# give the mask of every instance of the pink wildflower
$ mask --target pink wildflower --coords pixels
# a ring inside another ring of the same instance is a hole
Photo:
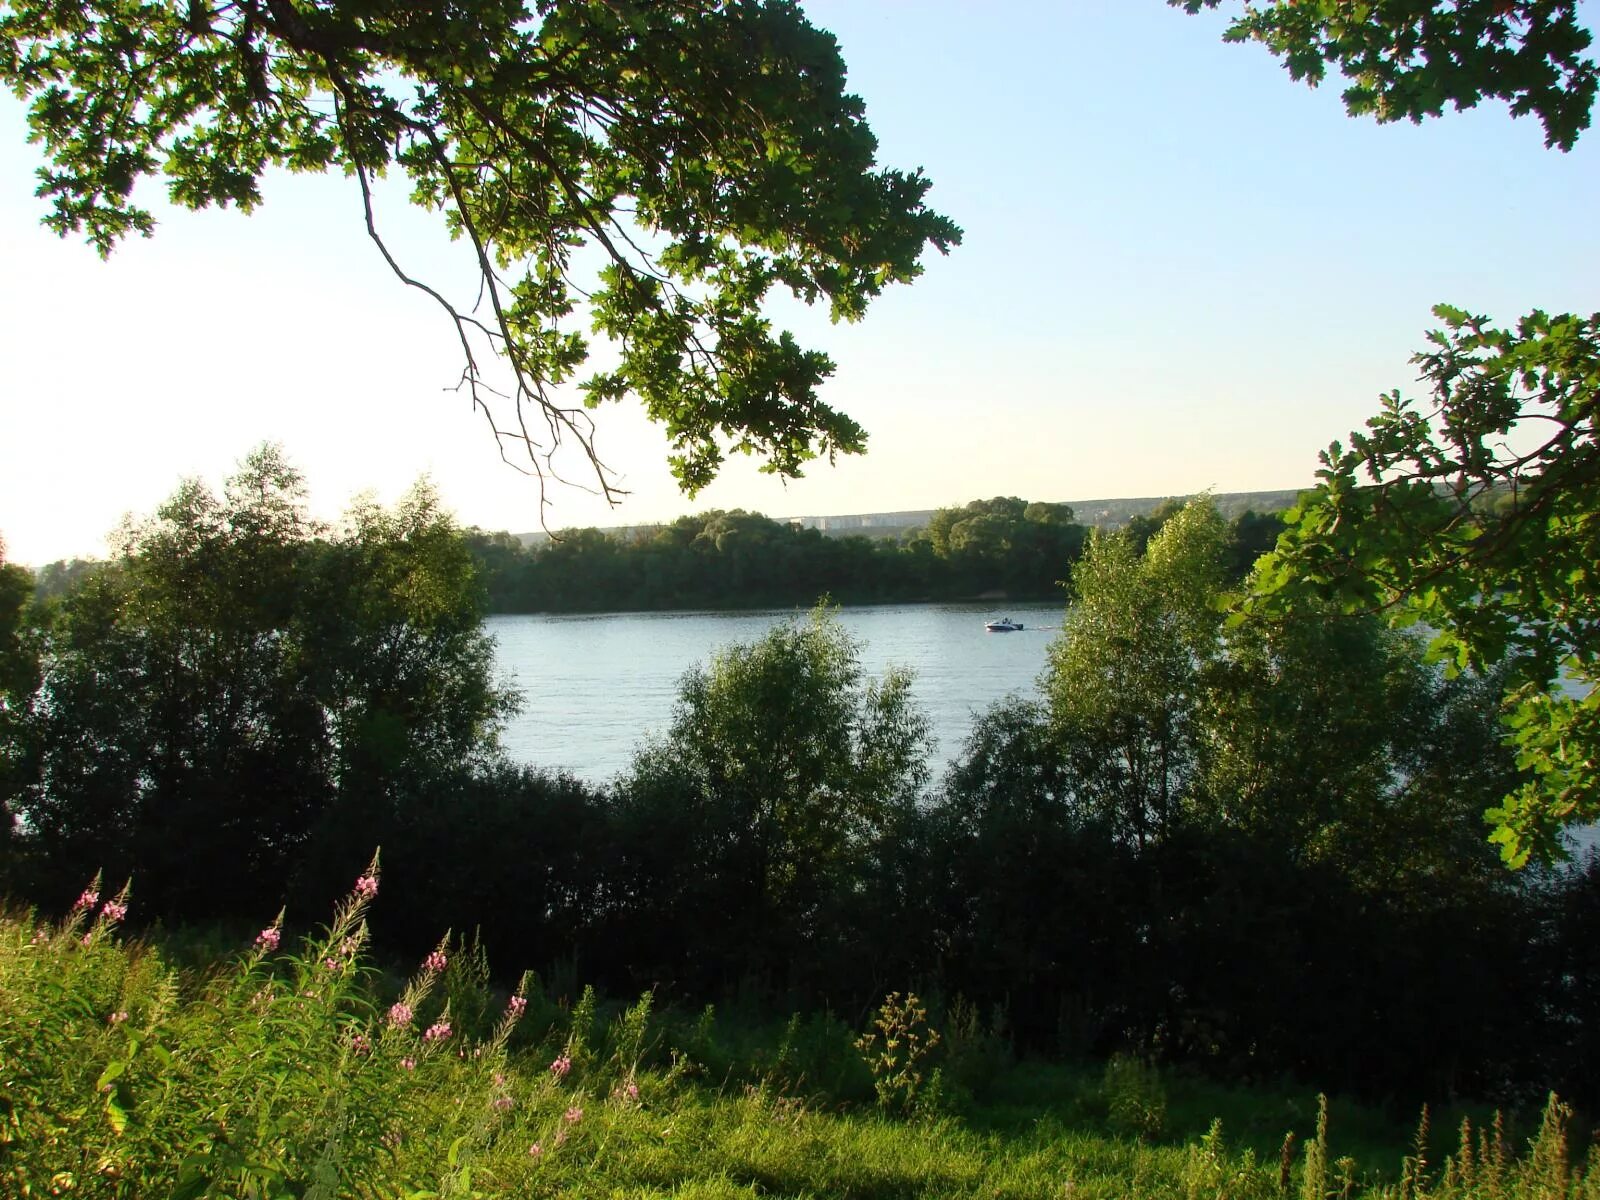
[[[549,1069],[553,1076],[558,1080],[563,1078],[570,1072],[572,1065],[570,1057],[563,1053],[551,1063]]]
[[[86,888],[76,900],[74,906],[75,910],[83,910],[92,909],[99,901],[99,892],[92,888]]]
[[[114,900],[106,903],[101,911],[102,918],[109,924],[114,924],[123,920],[127,914],[127,906]]]
[[[128,1020],[129,1014],[125,1011],[118,1011],[110,1014],[108,1021],[113,1026],[119,1024]]]
[[[495,1072],[493,1076],[493,1082],[496,1087],[504,1087],[506,1080],[506,1076],[500,1072]]]
[[[503,1112],[509,1111],[513,1106],[514,1102],[510,1096],[498,1096],[490,1104],[496,1111]]]
[[[406,1056],[400,1060],[400,1066],[407,1071],[411,1071],[415,1069],[416,1061],[414,1057]]]
[[[370,1040],[363,1032],[357,1031],[351,1035],[351,1046],[354,1051],[359,1054],[366,1054],[371,1052],[371,1044]]]
[[[323,965],[329,972],[339,970],[343,964],[340,959],[332,956],[327,956],[323,961]]]
[[[87,947],[92,944],[92,936],[90,933],[86,933],[81,936],[80,942],[82,946]]]
[[[396,1002],[390,1009],[388,1013],[388,1020],[391,1025],[396,1026],[408,1024],[413,1019],[413,1012],[410,1007],[402,1002]]]
[[[452,1030],[448,1022],[440,1021],[429,1027],[423,1035],[424,1043],[444,1040],[450,1038]]]
[[[344,938],[341,943],[340,950],[340,954],[347,958],[353,958],[359,948],[359,939],[353,936]]]
[[[563,1120],[569,1124],[575,1124],[582,1119],[584,1114],[582,1108],[577,1106],[572,1106],[567,1109],[563,1115]]]
[[[48,935],[45,929],[41,927],[34,934],[30,944],[34,945],[38,945],[42,944],[48,940]]]
[[[446,955],[440,951],[436,950],[427,956],[423,963],[423,970],[432,973],[442,972],[446,968],[448,961]]]
[[[507,1006],[507,1013],[514,1019],[520,1018],[525,1011],[527,1005],[527,1001],[524,997],[517,995],[513,995],[509,1000]]]
[[[281,931],[278,926],[274,925],[262,930],[257,936],[254,943],[256,948],[267,953],[276,951],[280,944],[281,938]]]
[[[378,893],[378,881],[374,876],[362,874],[355,882],[353,891],[363,900],[372,900]]]
[[[627,1099],[631,1101],[637,1102],[639,1098],[639,1089],[636,1083],[630,1081],[623,1090]]]
[[[536,1142],[530,1145],[528,1153],[530,1157],[537,1158],[541,1156],[543,1152],[540,1144]]]

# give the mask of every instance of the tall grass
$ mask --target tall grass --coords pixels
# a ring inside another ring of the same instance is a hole
[[[1102,1073],[995,1065],[998,1054],[957,1004],[942,1053],[951,1076],[984,1081],[987,1097],[930,1088],[937,1036],[913,998],[894,998],[867,1030],[850,1030],[831,1017],[796,1018],[756,1048],[749,1028],[731,1028],[712,1010],[685,1019],[654,1012],[649,994],[626,1008],[605,1007],[590,989],[568,1004],[551,999],[529,978],[512,994],[492,992],[481,951],[447,938],[403,981],[378,973],[368,958],[366,915],[380,888],[376,863],[355,882],[328,926],[289,947],[279,921],[206,970],[175,967],[150,945],[119,935],[128,894],[103,902],[95,883],[62,922],[40,923],[31,913],[0,916],[0,1195],[7,1197],[293,1197],[756,1196],[1182,1197],[1186,1200],[1356,1196],[1451,1200],[1600,1200],[1600,1166],[1572,1161],[1572,1113],[1553,1097],[1521,1154],[1502,1125],[1461,1124],[1456,1151],[1432,1166],[1425,1131],[1397,1175],[1332,1154],[1328,1103],[1289,1114],[1264,1092],[1257,1106],[1295,1131],[1280,1151],[1235,1144],[1219,1119],[1197,1134],[1183,1128],[1197,1100],[1139,1060],[1118,1060]],[[961,1065],[983,1046],[984,1073]]]

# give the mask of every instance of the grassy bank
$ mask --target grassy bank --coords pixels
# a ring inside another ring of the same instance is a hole
[[[446,943],[407,980],[374,969],[365,952],[365,914],[378,883],[367,875],[325,930],[292,949],[277,925],[210,967],[178,967],[155,945],[119,936],[124,903],[89,890],[66,922],[50,925],[16,912],[0,920],[0,1192],[9,1196],[228,1197],[658,1196],[1313,1197],[1325,1196],[1600,1197],[1600,1169],[1574,1169],[1568,1115],[1557,1105],[1521,1130],[1473,1113],[1462,1143],[1455,1113],[1439,1115],[1418,1149],[1401,1123],[1341,1100],[1320,1112],[1317,1098],[1291,1088],[1223,1089],[1189,1076],[1164,1077],[1133,1059],[1077,1068],[1008,1061],[1003,1042],[958,1008],[943,1014],[943,1037],[913,1016],[880,1033],[876,1079],[855,1046],[855,1032],[822,1015],[762,1029],[749,1020],[652,1012],[649,996],[626,1008],[598,1005],[592,992],[553,998],[530,979],[512,995],[491,989],[481,954]],[[904,1052],[913,1036],[930,1047],[925,1057]]]

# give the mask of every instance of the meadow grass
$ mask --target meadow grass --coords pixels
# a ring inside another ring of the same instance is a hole
[[[448,938],[403,980],[374,970],[367,954],[366,914],[379,889],[376,865],[358,880],[331,924],[290,951],[278,922],[203,967],[119,934],[127,894],[103,902],[93,884],[63,922],[41,923],[30,912],[0,916],[0,1194],[9,1197],[387,1197],[858,1197],[1181,1198],[1185,1200],[1353,1197],[1600,1200],[1600,1167],[1574,1167],[1571,1114],[1553,1098],[1530,1134],[1515,1134],[1486,1113],[1440,1116],[1441,1135],[1417,1142],[1380,1113],[1341,1100],[1331,1107],[1292,1088],[1225,1088],[1124,1057],[1093,1066],[1009,1062],[1002,1043],[953,1005],[940,1038],[919,1024],[916,1086],[907,1084],[905,1057],[886,1054],[917,999],[897,996],[861,1031],[822,1013],[767,1027],[718,1015],[655,1013],[648,994],[629,1006],[601,1006],[590,989],[561,1002],[527,979],[512,993],[493,991],[481,950]]]

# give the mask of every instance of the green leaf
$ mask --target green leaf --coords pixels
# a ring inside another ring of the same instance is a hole
[[[105,1098],[105,1111],[116,1134],[121,1135],[125,1132],[128,1122],[128,1114],[121,1104],[119,1096],[114,1093]]]
[[[117,1079],[125,1072],[129,1065],[129,1061],[120,1059],[110,1062],[100,1076],[96,1084],[96,1090],[103,1091],[108,1089],[111,1083]]]

